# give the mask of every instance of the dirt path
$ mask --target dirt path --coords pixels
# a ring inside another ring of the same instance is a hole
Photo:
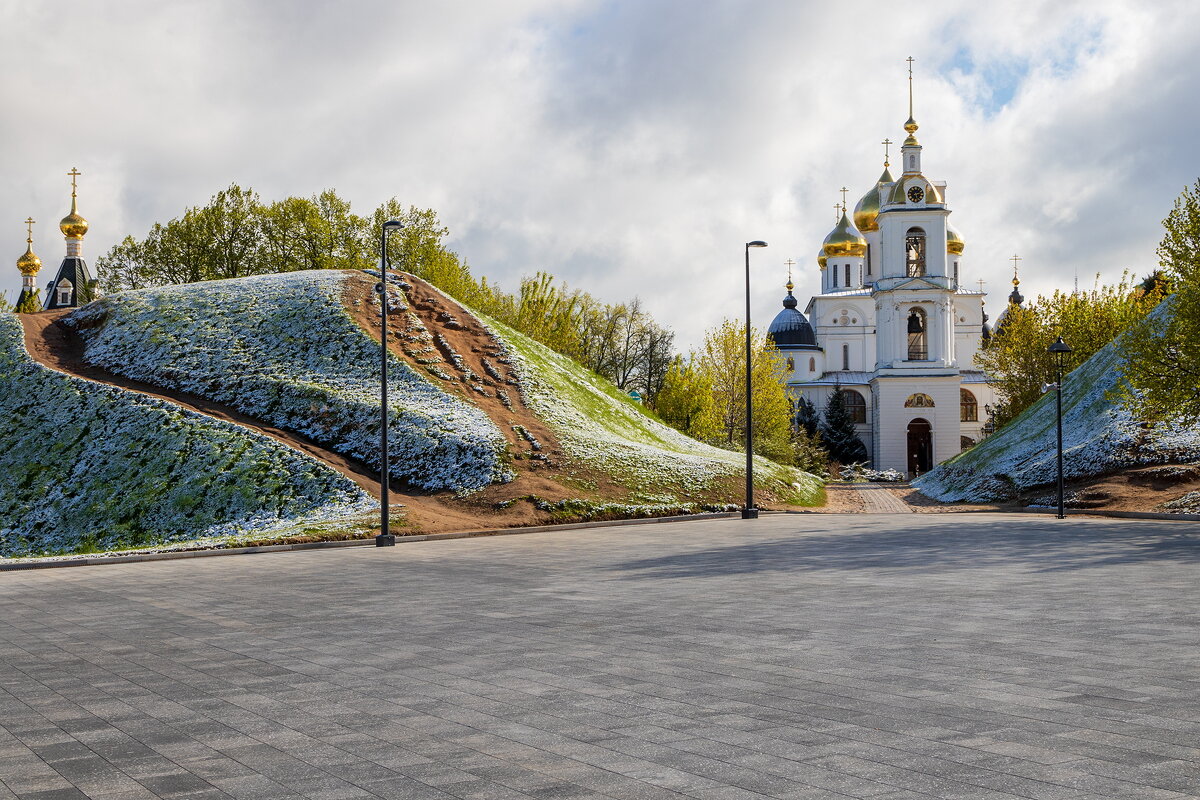
[[[26,349],[35,361],[55,371],[164,400],[212,418],[223,420],[262,434],[318,460],[347,477],[375,498],[379,497],[378,473],[360,462],[333,451],[299,434],[267,425],[233,408],[184,392],[167,389],[124,377],[86,362],[83,358],[83,344],[79,337],[59,321],[68,311],[61,310],[21,315]],[[390,488],[396,503],[407,507],[407,518],[424,531],[469,530],[496,525],[496,520],[483,520],[476,515],[449,508],[434,495],[414,493],[394,483]]]
[[[912,513],[913,509],[906,503],[894,494],[888,486],[882,484],[865,483],[852,485],[863,501],[865,513]]]

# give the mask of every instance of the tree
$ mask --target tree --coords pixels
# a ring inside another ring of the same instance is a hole
[[[819,437],[816,433],[809,433],[805,427],[801,426],[795,429],[792,435],[792,444],[794,455],[794,465],[804,471],[818,475],[824,475],[828,470],[830,455],[823,446]]]
[[[40,296],[40,290],[34,289],[31,293],[27,294],[24,299],[19,302],[15,309],[16,313],[36,313],[42,310],[42,302]]]
[[[1152,421],[1177,421],[1190,423],[1200,420],[1200,179],[1192,187],[1185,187],[1163,224],[1165,232],[1157,252],[1168,283],[1174,290],[1166,308],[1149,316],[1133,329],[1123,342],[1126,357],[1125,376],[1128,382],[1126,404],[1136,416]]]
[[[7,300],[7,291],[0,292],[0,313],[6,313],[15,311],[15,307]]]
[[[721,432],[711,381],[701,370],[696,362],[696,357],[693,353],[686,361],[678,356],[673,360],[664,377],[661,389],[654,398],[653,409],[663,421],[691,437],[702,440],[710,440]]]
[[[845,402],[845,396],[840,388],[840,384],[836,384],[825,410],[825,417],[821,432],[821,439],[829,454],[830,459],[844,465],[865,462],[868,456],[865,446],[859,438],[853,421]]]
[[[797,430],[803,429],[809,437],[819,436],[820,417],[813,403],[801,394],[796,403],[795,426]]]
[[[746,423],[745,370],[745,329],[742,324],[727,319],[718,327],[708,331],[697,361],[702,372],[711,383],[720,427],[716,442],[730,449],[743,449]],[[791,443],[791,406],[783,383],[787,373],[782,355],[761,331],[751,329],[751,395],[753,411],[753,451],[783,463],[789,463],[793,457]]]
[[[995,415],[997,425],[1006,424],[1027,408],[1041,396],[1041,384],[1054,380],[1055,360],[1046,349],[1060,334],[1073,350],[1064,360],[1064,366],[1068,371],[1081,364],[1123,332],[1138,324],[1161,299],[1160,292],[1152,287],[1147,291],[1147,282],[1136,286],[1127,272],[1117,284],[1097,287],[1090,291],[1068,293],[1056,292],[1049,297],[1041,296],[1024,307],[1009,305],[999,328],[977,357],[978,363],[991,378],[997,390],[999,402]]]

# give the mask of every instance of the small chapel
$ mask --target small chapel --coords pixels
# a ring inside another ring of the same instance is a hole
[[[951,224],[946,183],[925,177],[912,107],[912,70],[909,58],[909,117],[904,126],[899,178],[893,175],[886,149],[882,175],[855,205],[852,219],[843,195],[835,227],[825,238],[817,255],[821,289],[800,312],[790,276],[782,308],[767,331],[786,359],[788,389],[793,397],[803,396],[822,412],[835,391],[841,393],[875,469],[893,469],[914,477],[976,443],[984,435],[987,419],[984,409],[995,402],[994,390],[975,359],[990,332],[984,307],[985,292],[965,286],[964,239]]]
[[[82,174],[74,167],[68,174],[71,179],[71,202],[69,214],[60,221],[59,227],[65,238],[66,254],[54,279],[48,284],[46,296],[39,299],[36,281],[42,266],[41,260],[33,251],[32,227],[35,222],[32,217],[26,218],[27,234],[27,250],[17,261],[17,267],[22,276],[22,288],[15,307],[19,310],[28,309],[31,302],[36,302],[42,310],[79,307],[98,295],[96,285],[82,256],[82,241],[88,230],[88,221],[77,212],[77,178]]]

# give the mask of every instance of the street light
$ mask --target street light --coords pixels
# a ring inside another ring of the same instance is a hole
[[[386,286],[389,263],[387,249],[389,231],[401,229],[404,225],[401,221],[392,219],[383,223],[381,234],[381,251],[382,263],[381,278],[375,289],[380,298],[381,312],[381,399],[380,444],[381,462],[380,475],[381,513],[381,531],[376,540],[376,547],[395,546],[395,535],[390,532],[389,517],[389,468],[388,429],[388,378],[387,367],[388,345],[387,311],[388,301]]]
[[[1057,516],[1060,520],[1065,518],[1064,494],[1063,455],[1062,393],[1063,354],[1072,352],[1071,348],[1064,342],[1062,336],[1058,336],[1056,341],[1048,347],[1048,352],[1056,355],[1056,381],[1055,385],[1057,426]]]
[[[767,247],[767,242],[755,240],[745,244],[746,310],[745,335],[746,355],[746,370],[745,374],[746,392],[746,444],[746,501],[741,515],[743,519],[757,519],[758,510],[753,501],[752,401],[751,396],[752,387],[751,374],[752,355],[751,351],[750,260],[749,249]]]

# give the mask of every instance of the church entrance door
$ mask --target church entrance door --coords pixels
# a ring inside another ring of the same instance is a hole
[[[932,467],[932,433],[930,424],[926,419],[916,418],[909,423],[907,430],[908,472],[913,476],[925,473]]]

